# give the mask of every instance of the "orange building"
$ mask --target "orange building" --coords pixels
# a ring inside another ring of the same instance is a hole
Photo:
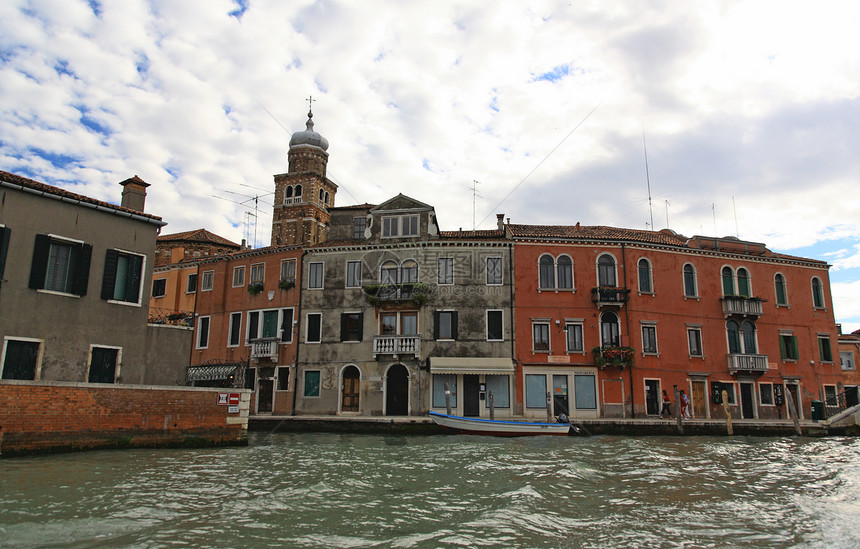
[[[733,418],[786,418],[786,398],[791,395],[801,417],[809,417],[811,401],[822,400],[838,388],[843,376],[836,352],[837,339],[826,263],[774,253],[761,244],[731,238],[685,237],[668,230],[657,232],[594,226],[507,225],[507,230],[514,243],[516,354],[520,390],[517,396],[526,416],[544,416],[548,393],[556,416],[563,411],[572,417],[639,417],[660,415],[663,390],[675,401],[675,386],[690,396],[693,417],[724,418],[723,408],[714,401],[725,389]]]

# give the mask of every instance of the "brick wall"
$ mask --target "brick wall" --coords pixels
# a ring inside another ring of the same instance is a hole
[[[218,395],[223,389],[147,386],[102,385],[56,382],[24,382],[3,380],[0,384],[0,456],[104,448],[232,445],[247,444],[247,427],[250,391],[233,389],[229,392],[240,394],[239,413],[229,413],[229,407],[217,403]]]

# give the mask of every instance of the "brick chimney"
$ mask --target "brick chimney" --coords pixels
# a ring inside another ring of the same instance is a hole
[[[146,187],[151,186],[136,175],[119,183],[123,186],[121,206],[130,209],[143,213],[144,209],[146,194]]]
[[[504,230],[504,215],[503,213],[501,214],[496,214],[497,216],[497,226],[498,230]]]

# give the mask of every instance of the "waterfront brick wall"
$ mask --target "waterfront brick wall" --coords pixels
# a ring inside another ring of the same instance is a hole
[[[0,382],[0,455],[7,457],[12,455],[105,448],[239,445],[247,443],[247,427],[250,391],[230,389],[229,393],[238,393],[240,397],[239,413],[230,413],[230,406],[218,404],[218,393],[228,391],[223,389],[147,386],[99,385],[81,383],[4,381]]]

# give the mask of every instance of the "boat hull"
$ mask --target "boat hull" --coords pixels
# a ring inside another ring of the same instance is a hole
[[[555,435],[568,435],[570,425],[563,423],[545,423],[493,420],[478,418],[471,418],[442,414],[430,411],[429,415],[435,423],[446,429],[465,434],[514,437],[516,436]]]

